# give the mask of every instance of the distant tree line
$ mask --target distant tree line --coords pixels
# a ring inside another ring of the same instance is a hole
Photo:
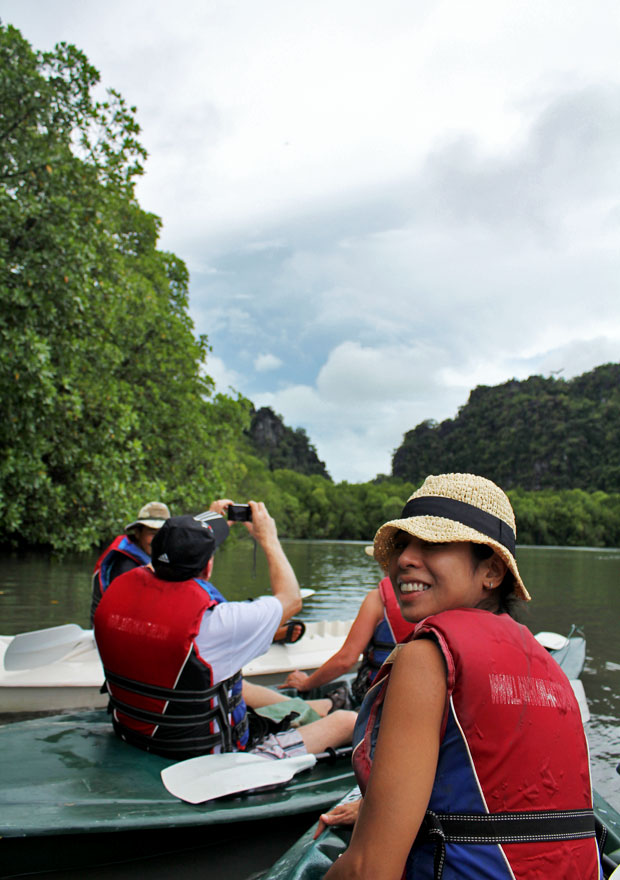
[[[266,471],[259,461],[255,459],[255,467],[247,469],[241,489],[249,497],[259,497],[265,500],[277,521],[280,534],[285,537],[321,539],[371,540],[379,526],[388,520],[399,517],[405,502],[418,485],[388,478],[359,484],[335,483],[318,476],[309,476],[289,470]],[[530,491],[515,489],[508,492],[515,514],[517,525],[517,540],[518,544],[605,547],[620,547],[620,493],[590,492],[578,489]]]

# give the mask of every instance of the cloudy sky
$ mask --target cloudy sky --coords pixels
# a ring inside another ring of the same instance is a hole
[[[614,0],[232,0],[2,0],[0,17],[18,27],[35,48],[48,49],[61,39],[77,44],[101,72],[103,82],[136,106],[149,159],[137,192],[141,205],[164,219],[161,246],[184,258],[191,272],[191,311],[198,332],[207,333],[213,349],[207,369],[223,391],[230,386],[283,415],[288,425],[304,427],[335,480],[362,481],[390,471],[392,454],[405,432],[423,420],[453,417],[474,386],[558,371],[567,379],[604,362],[620,360],[620,40],[620,5]]]

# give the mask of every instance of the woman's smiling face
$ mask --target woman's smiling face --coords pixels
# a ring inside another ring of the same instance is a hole
[[[425,542],[400,530],[393,539],[393,548],[388,567],[388,573],[404,618],[412,622],[417,622],[431,615],[448,609],[479,606],[489,597],[490,587],[495,586],[489,578],[490,560],[475,561],[469,542],[435,543]]]

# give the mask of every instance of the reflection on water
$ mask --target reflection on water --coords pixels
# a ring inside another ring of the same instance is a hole
[[[518,551],[518,566],[532,596],[524,621],[533,631],[550,630],[566,633],[574,622],[583,628],[587,639],[587,664],[582,677],[592,717],[588,730],[595,786],[616,808],[620,809],[620,777],[614,771],[620,757],[620,653],[616,627],[620,617],[620,554],[617,550],[521,547]],[[0,571],[0,631],[9,634],[70,622],[89,626],[90,580],[95,554],[66,557],[61,561],[39,556],[3,556]],[[308,620],[353,618],[367,591],[375,586],[381,574],[375,562],[364,553],[364,542],[288,541],[284,545],[302,586],[317,590],[304,604],[303,617]],[[246,540],[226,544],[217,552],[213,580],[229,599],[244,600],[269,592],[267,565],[260,549],[254,558],[252,541]]]

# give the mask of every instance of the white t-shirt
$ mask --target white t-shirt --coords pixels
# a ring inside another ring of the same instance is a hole
[[[199,652],[212,668],[214,685],[236,673],[245,665],[268,650],[282,618],[283,607],[279,599],[274,596],[264,596],[250,602],[230,602],[218,604],[212,611],[205,612],[195,642]]]

